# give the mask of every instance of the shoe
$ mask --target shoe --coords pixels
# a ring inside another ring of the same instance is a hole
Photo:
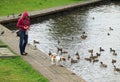
[[[22,55],[26,56],[28,53],[23,53]]]

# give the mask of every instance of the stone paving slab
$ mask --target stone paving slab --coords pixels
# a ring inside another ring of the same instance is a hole
[[[8,48],[0,48],[0,56],[17,56],[15,54],[11,52]]]
[[[16,57],[17,55],[13,53],[10,49],[2,47],[0,49],[0,58],[5,58],[12,57]]]

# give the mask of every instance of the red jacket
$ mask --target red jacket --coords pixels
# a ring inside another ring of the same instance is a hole
[[[30,27],[30,18],[28,16],[28,12],[24,12],[22,15],[22,17],[18,19],[17,26],[18,28],[24,31],[25,31],[27,30],[23,28],[26,26]],[[26,15],[27,17],[25,20]]]

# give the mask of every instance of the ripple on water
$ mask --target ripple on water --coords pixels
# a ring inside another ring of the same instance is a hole
[[[65,55],[63,55],[61,56],[67,57],[68,54],[71,55],[71,57],[75,58],[75,54],[78,50],[81,59],[77,62],[79,63],[72,64],[71,65],[69,60],[66,60],[68,61],[61,64],[63,64],[70,70],[82,77],[88,82],[119,82],[120,80],[120,73],[114,71],[114,68],[111,62],[113,58],[117,60],[117,63],[115,63],[116,66],[120,68],[120,42],[120,13],[120,4],[110,3],[111,4],[96,6],[98,7],[92,7],[84,9],[76,10],[74,12],[70,12],[69,14],[56,17],[52,18],[52,17],[47,20],[46,20],[41,23],[31,25],[31,29],[29,32],[29,41],[32,45],[34,39],[40,41],[40,44],[37,44],[37,48],[41,50],[45,53],[48,54],[49,51],[56,52],[57,52],[57,47],[59,47],[64,48],[62,49],[69,52]],[[93,49],[93,55],[95,55],[95,53],[99,52],[99,47],[101,47],[106,50],[103,52],[101,52],[101,56],[99,58],[98,56],[99,62],[95,63],[89,63],[91,62],[85,60],[84,58],[88,57],[91,55],[88,52],[89,49]],[[115,49],[118,54],[117,56],[113,56],[111,52],[110,53],[110,48],[111,48]],[[85,32],[87,34],[87,38],[84,40],[80,38],[80,37],[83,32]],[[107,68],[101,68],[100,65],[100,61],[101,61],[107,65]],[[109,30],[109,27],[113,28],[113,30]],[[109,32],[109,36],[108,34]],[[59,40],[59,44],[58,42]]]

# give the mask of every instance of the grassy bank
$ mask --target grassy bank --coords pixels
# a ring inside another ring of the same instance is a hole
[[[45,77],[40,74],[40,73],[33,69],[34,68],[30,66],[32,65],[30,65],[26,62],[19,56],[12,58],[0,58],[0,82],[49,82]],[[4,45],[4,44],[0,39],[0,45]],[[11,50],[8,46],[7,48]],[[13,53],[15,54],[14,51]]]
[[[0,0],[0,16],[1,16],[7,15],[15,13],[20,13],[26,10],[26,11],[30,11],[44,9],[53,7],[58,6],[66,5],[67,4],[76,3],[81,1],[85,1],[83,0],[11,0],[13,1],[9,0]]]
[[[24,61],[23,61],[21,57],[18,57],[14,58],[10,58],[0,59],[0,82],[48,82],[48,80],[41,75],[36,71],[28,64]]]

